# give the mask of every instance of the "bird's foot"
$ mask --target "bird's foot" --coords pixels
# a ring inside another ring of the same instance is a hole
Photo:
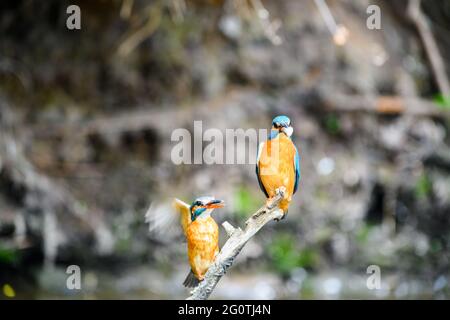
[[[275,207],[276,206],[275,203],[275,197],[271,197],[267,199],[266,202],[266,203],[265,207],[269,209],[271,209]]]
[[[278,188],[275,191],[276,194],[278,195],[282,195],[284,198],[284,196],[286,193],[286,187],[282,186]]]
[[[286,212],[283,212],[282,216],[279,218],[278,218],[273,219],[277,222],[278,222],[286,218],[288,214],[287,210]]]

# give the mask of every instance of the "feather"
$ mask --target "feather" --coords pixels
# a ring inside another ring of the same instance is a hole
[[[182,226],[184,234],[186,235],[187,227],[191,222],[191,219],[190,206],[186,203],[179,199],[175,198],[173,202],[173,206],[177,209],[180,215],[180,222]]]
[[[173,226],[173,222],[176,216],[172,213],[173,209],[171,209],[170,204],[166,202],[159,202],[153,201],[150,205],[145,215],[145,222],[149,224],[149,230],[150,234],[157,235],[166,233],[168,229],[169,229]]]
[[[183,284],[186,287],[191,287],[189,288],[195,287],[199,284],[200,280],[197,279],[192,271],[191,269],[184,281]]]
[[[160,201],[153,201],[150,205],[145,215],[145,221],[149,226],[149,234],[152,238],[161,242],[169,242],[181,236],[181,229],[183,229],[183,233],[185,234],[185,226],[190,222],[189,205],[180,200],[176,199],[171,202],[170,200]],[[183,228],[178,227],[179,222],[180,219]]]
[[[269,196],[261,180],[260,174],[259,163],[259,162],[264,145],[264,142],[260,143],[257,154],[256,169],[256,173],[259,185],[261,189],[267,198],[269,198]]]
[[[295,188],[296,182],[298,188],[299,170],[299,166],[297,166],[297,150],[291,139],[284,134],[281,134],[276,138],[265,142],[263,149],[260,153],[260,157],[258,161],[258,181],[261,181],[262,186],[261,189],[268,194],[268,198],[275,196],[276,190],[282,186],[286,188],[285,198],[279,203],[279,208],[286,212]]]
[[[294,144],[295,152],[294,162],[295,174],[295,182],[294,187],[293,194],[297,191],[301,176],[300,161],[300,156],[298,150]]]

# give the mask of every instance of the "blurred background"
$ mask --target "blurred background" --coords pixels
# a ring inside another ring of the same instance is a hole
[[[151,210],[170,211],[170,199],[177,197],[189,203],[198,195],[212,194],[228,203],[214,215],[219,224],[226,220],[239,227],[265,200],[256,180],[253,165],[174,165],[169,158],[174,144],[170,139],[173,128],[192,129],[194,120],[203,120],[203,128],[244,128],[269,129],[273,116],[286,113],[293,121],[295,143],[301,152],[302,179],[286,220],[270,223],[248,243],[210,298],[257,299],[449,299],[450,219],[450,94],[448,84],[450,57],[450,2],[446,0],[427,1],[295,0],[171,0],[163,1],[115,0],[55,1],[18,0],[0,2],[0,299],[102,299],[184,299],[190,292],[181,285],[189,269],[183,237],[176,229],[160,234],[149,234],[144,217],[151,203]],[[66,29],[67,7],[73,3],[81,7],[81,30]],[[81,267],[82,290],[68,290],[66,268],[74,264]],[[369,265],[379,265],[381,272],[381,289],[369,290],[366,285]],[[381,29],[368,29],[368,6],[374,4],[381,8]]]

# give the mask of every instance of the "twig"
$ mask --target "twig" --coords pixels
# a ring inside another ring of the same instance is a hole
[[[118,54],[123,57],[129,54],[144,41],[147,39],[156,31],[160,24],[161,20],[161,13],[159,8],[151,8],[149,14],[149,16],[146,22],[139,29],[134,31],[129,35],[126,38],[120,45],[117,50]]]
[[[204,279],[191,293],[191,295],[187,300],[206,300],[215,288],[218,282],[228,269],[233,264],[234,260],[248,241],[266,224],[272,220],[281,218],[283,214],[281,210],[276,207],[284,196],[284,192],[280,191],[272,200],[269,204],[261,208],[246,221],[246,226],[244,230],[240,228],[234,228],[229,222],[224,222],[222,225],[228,234],[229,238],[226,242],[217,256],[214,263],[209,268]]]
[[[134,2],[134,0],[123,0],[120,12],[120,16],[122,19],[127,20],[129,19],[131,15]]]
[[[338,27],[336,22],[328,6],[324,0],[315,0],[315,3],[325,23],[331,34],[334,34],[337,30]]]
[[[427,21],[425,16],[421,10],[420,6],[421,2],[420,0],[410,0],[409,2],[407,11],[410,18],[415,25],[418,31],[423,43],[433,71],[434,77],[441,92],[445,97],[450,96],[450,86],[449,79],[447,78],[445,65],[436,42],[433,36],[430,26]]]
[[[336,93],[329,94],[327,93],[319,93],[318,99],[320,105],[324,105],[326,110],[342,112],[363,112],[381,114],[387,114],[398,115],[405,114],[413,116],[418,116],[448,118],[450,117],[450,113],[447,111],[439,109],[437,105],[431,101],[424,99],[413,97],[387,96],[352,95]]]
[[[268,10],[264,6],[260,0],[251,0],[251,4],[255,11],[263,31],[266,37],[275,45],[282,45],[282,39],[279,35],[278,32],[281,27],[281,21],[277,19],[273,20],[270,19],[270,14]]]
[[[345,44],[347,40],[348,36],[348,32],[347,28],[342,25],[338,25],[335,20],[332,14],[330,9],[325,1],[326,0],[315,0],[315,3],[328,29],[333,36],[333,40],[335,44],[341,46]]]
[[[242,89],[228,92],[223,95],[199,105],[195,105],[195,113],[191,107],[167,107],[147,105],[130,108],[125,112],[96,117],[88,121],[70,122],[64,122],[53,125],[47,123],[30,126],[29,135],[35,139],[64,139],[65,143],[69,143],[68,137],[84,138],[88,136],[97,135],[104,137],[119,136],[127,132],[138,132],[146,130],[154,130],[160,136],[170,136],[174,129],[183,127],[197,119],[198,115],[204,114],[214,106],[214,112],[218,113],[225,108],[231,105],[238,105],[242,108],[248,108],[245,102],[261,95],[255,90]],[[439,108],[432,100],[415,97],[364,95],[349,95],[326,87],[303,92],[301,96],[292,95],[292,103],[299,103],[304,106],[314,108],[323,106],[326,110],[342,113],[349,112],[359,112],[373,115],[384,114],[394,114],[418,117],[433,117],[446,119],[450,118],[450,111]],[[289,112],[295,112],[299,109],[293,109]],[[280,109],[276,112],[286,112]],[[170,124],[165,120],[171,119]]]

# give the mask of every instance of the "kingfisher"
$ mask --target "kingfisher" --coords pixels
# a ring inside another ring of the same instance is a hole
[[[215,258],[219,251],[219,229],[217,224],[211,215],[214,209],[221,208],[225,205],[224,200],[219,200],[209,196],[203,196],[196,199],[189,205],[181,200],[177,199],[174,200],[174,206],[179,212],[182,227],[187,240],[187,249],[189,262],[191,269],[182,285],[189,287],[193,287],[197,286],[199,282],[203,280],[206,273],[210,265],[214,262]]]
[[[281,219],[285,218],[288,212],[288,208],[293,194],[297,191],[300,179],[300,157],[298,151],[291,138],[293,131],[291,124],[291,120],[285,115],[281,115],[274,118],[272,122],[272,127],[267,141],[261,143],[258,148],[256,168],[256,173],[260,187],[263,192],[268,199],[268,203],[277,193],[277,191],[283,189],[284,193],[284,197],[279,204],[279,208],[283,211],[283,215]]]

